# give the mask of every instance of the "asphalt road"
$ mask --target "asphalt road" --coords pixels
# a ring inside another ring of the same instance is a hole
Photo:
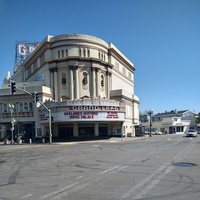
[[[53,200],[57,199],[68,200],[132,200],[136,199],[149,200],[200,200],[200,136],[196,138],[187,138],[182,135],[160,135],[140,140],[122,140],[99,141],[75,143],[56,144],[18,145],[0,145],[0,200]]]

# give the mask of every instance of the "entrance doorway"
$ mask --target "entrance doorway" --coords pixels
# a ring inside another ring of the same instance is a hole
[[[72,138],[73,136],[73,127],[58,127],[58,137],[59,139],[63,139]]]
[[[99,136],[108,136],[108,127],[106,126],[100,126],[99,129]]]
[[[81,137],[85,137],[94,136],[95,135],[94,131],[94,127],[89,127],[81,126],[78,128],[79,136]]]

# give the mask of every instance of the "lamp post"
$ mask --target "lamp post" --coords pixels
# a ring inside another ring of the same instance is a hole
[[[147,110],[149,111],[147,111],[150,118],[149,123],[150,123],[149,125],[150,127],[149,134],[150,138],[152,136],[151,132],[152,122],[152,118],[153,110],[149,109]]]
[[[12,114],[14,110],[14,105],[13,104],[9,104],[9,108],[11,113],[11,144],[14,144],[13,136],[14,126],[14,121],[12,117]]]

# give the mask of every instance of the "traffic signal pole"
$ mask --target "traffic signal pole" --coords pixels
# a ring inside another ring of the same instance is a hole
[[[52,124],[51,114],[51,110],[39,100],[39,98],[38,93],[35,93],[35,97],[36,103],[39,102],[41,106],[42,106],[48,111],[49,117],[49,138],[51,144],[52,142],[52,128],[51,124]],[[34,97],[32,94],[24,89],[19,88],[15,86],[15,82],[13,80],[11,83],[11,93],[14,94],[15,90],[13,93],[13,84],[14,86],[14,90],[18,89],[19,90],[33,97]]]

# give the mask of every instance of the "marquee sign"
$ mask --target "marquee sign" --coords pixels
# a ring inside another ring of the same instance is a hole
[[[52,115],[54,119],[55,122],[62,122],[67,121],[65,122],[76,121],[86,121],[84,120],[91,121],[124,121],[125,119],[125,113],[121,112],[103,111],[104,112],[95,111],[97,112],[85,111],[69,111],[65,112],[62,112],[52,113]],[[40,122],[48,122],[48,114],[41,114],[40,117]]]

